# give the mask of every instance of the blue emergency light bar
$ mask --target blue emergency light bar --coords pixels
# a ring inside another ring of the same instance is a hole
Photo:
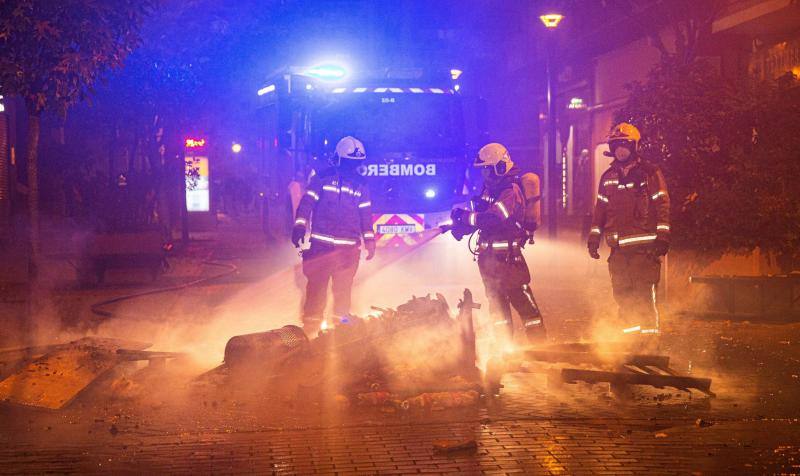
[[[344,66],[332,64],[323,64],[306,69],[303,74],[310,77],[323,80],[340,80],[347,76],[348,72]]]

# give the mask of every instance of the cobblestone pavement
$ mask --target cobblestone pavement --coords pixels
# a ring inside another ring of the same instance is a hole
[[[287,319],[259,320],[247,313],[256,301],[268,299],[274,309],[289,313],[297,296],[291,285],[277,296],[264,292],[277,282],[291,281],[294,272],[264,276],[269,259],[248,257],[248,249],[230,243],[212,257],[236,263],[242,271],[238,276],[175,296],[132,302],[118,308],[116,321],[94,327],[99,334],[118,337],[149,336],[163,350],[201,349],[214,355],[194,366],[175,365],[162,371],[125,365],[96,383],[67,408],[55,412],[0,405],[0,473],[111,473],[410,474],[414,473],[493,474],[800,474],[800,325],[699,321],[666,314],[664,332],[657,351],[672,356],[672,366],[684,373],[713,377],[716,396],[637,386],[624,401],[613,396],[605,385],[573,384],[550,389],[543,374],[507,374],[500,396],[484,398],[477,408],[424,412],[336,407],[325,402],[287,398],[245,389],[216,389],[188,384],[192,378],[218,360],[225,340],[238,333],[283,325]],[[556,256],[543,244],[544,253],[532,257],[538,295],[554,340],[591,338],[591,324],[608,316],[607,278],[602,267],[592,268],[570,251]],[[356,304],[362,306],[375,299],[394,306],[413,293],[442,290],[456,297],[464,286],[479,289],[473,263],[459,253],[449,257],[438,244],[421,251],[415,258],[399,258],[400,272],[369,264],[361,272]],[[439,454],[433,446],[442,440],[477,443],[475,449]],[[119,378],[130,379],[125,392],[108,391]],[[432,266],[440,277],[433,287],[419,276],[430,276]],[[577,269],[588,286],[576,287],[573,274]],[[72,297],[85,304],[89,297],[83,290]],[[376,297],[381,288],[400,289]],[[184,264],[195,275],[203,271]],[[134,313],[149,316],[136,321]],[[175,326],[165,331],[164,321]],[[205,332],[190,333],[196,326]]]

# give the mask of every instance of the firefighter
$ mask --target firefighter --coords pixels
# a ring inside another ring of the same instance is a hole
[[[640,131],[629,123],[622,123],[614,127],[608,139],[610,153],[605,154],[614,158],[609,168],[601,177],[588,240],[588,251],[592,258],[599,259],[599,247],[602,234],[611,250],[608,261],[614,298],[618,306],[620,319],[625,325],[624,333],[659,334],[659,319],[656,304],[656,286],[660,278],[661,259],[669,251],[670,223],[670,200],[664,176],[658,167],[642,159],[639,154]]]
[[[521,318],[528,340],[534,344],[546,340],[546,332],[543,319],[537,306],[530,286],[531,276],[522,252],[522,248],[530,236],[521,225],[525,217],[526,198],[519,177],[519,169],[515,167],[506,148],[498,143],[489,143],[482,148],[474,165],[480,168],[484,181],[483,192],[473,202],[473,210],[457,208],[452,211],[453,231],[455,236],[477,229],[479,233],[477,249],[479,269],[490,305],[490,312],[496,329],[505,334],[509,339],[513,338],[512,305]]]
[[[310,227],[310,247],[302,252],[303,272],[307,279],[307,285],[302,320],[304,329],[309,336],[316,336],[319,330],[328,325],[323,316],[326,303],[328,285],[332,280],[332,286],[335,316],[340,319],[346,318],[350,312],[352,284],[358,267],[361,252],[360,244],[363,239],[368,261],[374,257],[376,248],[375,237],[372,227],[370,193],[357,169],[366,157],[364,146],[358,139],[348,136],[341,139],[336,146],[333,166],[312,177],[305,194],[299,203],[291,239],[294,246],[299,248],[305,239],[306,231]]]

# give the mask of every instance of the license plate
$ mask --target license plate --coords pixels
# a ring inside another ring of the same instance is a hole
[[[416,225],[377,225],[377,234],[408,234],[417,232]]]

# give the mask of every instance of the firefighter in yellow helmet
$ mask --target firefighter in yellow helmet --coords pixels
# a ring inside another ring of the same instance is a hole
[[[376,249],[375,236],[372,228],[370,192],[364,180],[357,170],[366,158],[366,152],[362,143],[354,137],[347,136],[340,140],[335,149],[335,165],[312,177],[306,193],[300,201],[292,234],[292,243],[298,248],[304,241],[307,230],[310,226],[310,248],[302,252],[304,273],[308,281],[302,318],[304,329],[310,337],[316,336],[323,325],[328,285],[332,283],[334,319],[344,320],[350,315],[351,291],[360,258],[360,245],[362,241],[367,252],[366,260],[374,258]]]
[[[605,154],[614,158],[609,168],[601,175],[588,243],[589,255],[595,259],[600,259],[599,246],[602,235],[610,248],[609,269],[614,297],[618,305],[620,318],[624,326],[623,333],[659,333],[659,320],[656,305],[656,286],[660,278],[661,258],[668,253],[670,234],[670,201],[665,179],[659,167],[642,159],[639,155],[640,132],[634,125],[622,123],[613,128],[608,138],[610,153]]]
[[[511,159],[507,149],[499,143],[489,143],[482,148],[474,165],[480,168],[484,181],[484,187],[480,196],[473,200],[472,210],[455,208],[451,215],[454,227],[454,234],[458,239],[457,230],[478,231],[478,265],[489,302],[490,313],[497,329],[508,337],[513,337],[511,306],[519,313],[529,342],[538,343],[547,339],[544,322],[531,290],[531,275],[521,251],[530,234],[524,228],[526,199],[520,180],[520,172]]]

